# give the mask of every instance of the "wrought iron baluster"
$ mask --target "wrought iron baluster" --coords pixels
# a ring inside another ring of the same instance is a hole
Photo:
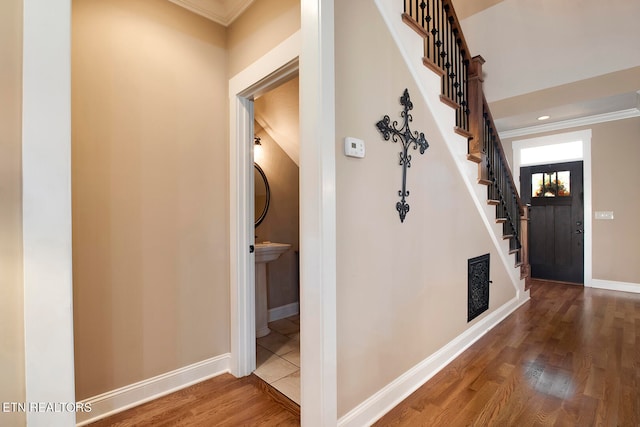
[[[442,26],[441,24],[442,18],[442,10],[440,0],[436,0],[436,6],[435,10],[436,16],[436,21],[434,29],[434,40],[436,48],[436,55],[437,53],[436,64],[442,69],[442,54],[441,56],[442,48],[442,44],[440,38],[440,34]]]

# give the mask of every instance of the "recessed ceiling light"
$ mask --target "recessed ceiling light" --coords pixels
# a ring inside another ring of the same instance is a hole
[[[549,119],[551,117],[548,115],[544,115],[539,117],[538,116],[537,120],[542,121]]]

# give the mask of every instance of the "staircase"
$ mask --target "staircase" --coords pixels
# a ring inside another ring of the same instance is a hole
[[[528,260],[528,209],[521,201],[488,105],[483,93],[482,65],[484,61],[480,55],[472,58],[453,7],[451,0],[404,0],[404,12],[401,19],[424,39],[424,53],[422,64],[441,77],[441,89],[440,100],[455,110],[456,117],[454,131],[468,140],[467,159],[478,164],[478,174],[477,183],[487,187],[487,203],[495,207],[495,222],[502,225],[502,238],[508,241],[509,254],[515,256],[515,267],[520,267],[520,279],[525,281],[525,291],[530,287],[530,268]]]

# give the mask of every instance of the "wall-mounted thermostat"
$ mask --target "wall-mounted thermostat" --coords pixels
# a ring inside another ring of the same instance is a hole
[[[365,157],[365,146],[364,141],[356,138],[350,137],[345,137],[344,143],[345,155],[350,157],[363,158]]]

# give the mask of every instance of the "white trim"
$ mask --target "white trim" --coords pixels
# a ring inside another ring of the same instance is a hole
[[[625,292],[636,293],[640,293],[640,284],[634,283],[613,281],[597,279],[591,279],[589,282],[585,281],[585,287],[595,288],[608,290]]]
[[[249,144],[253,137],[253,102],[246,98],[235,96],[230,101],[230,242],[230,328],[231,350],[231,373],[238,377],[249,375],[255,368],[255,341],[256,337],[255,322],[255,254],[249,252],[249,246],[254,244],[254,225],[249,220],[253,207],[253,201],[250,196],[253,192],[253,179],[249,179],[249,164],[252,163],[253,153]]]
[[[253,106],[252,97],[291,77],[298,69],[298,57],[300,53],[300,33],[297,32],[245,69],[229,80],[229,106],[230,110],[229,133],[230,146],[229,150],[230,210],[230,265],[231,373],[238,377],[249,375],[255,368],[255,255],[249,252],[249,246],[254,244],[253,200],[251,196],[253,192]]]
[[[584,228],[585,232],[583,244],[584,244],[584,275],[583,279],[584,283],[590,282],[593,278],[593,218],[592,195],[592,167],[591,140],[592,133],[590,128],[585,133],[586,138],[583,141],[583,189],[584,197],[583,201],[584,205]]]
[[[89,398],[82,401],[83,405],[92,407],[90,412],[77,412],[77,426],[83,426],[101,419],[153,400],[222,374],[229,372],[231,355],[227,353],[163,374]]]
[[[247,0],[205,1],[183,0],[169,0],[169,1],[190,11],[213,21],[226,27],[228,26],[253,3],[254,0]]]
[[[253,89],[259,92],[273,88],[273,84],[267,86],[265,79],[298,58],[300,54],[301,38],[300,30],[286,39],[277,46],[243,70],[232,77],[229,81],[229,94],[230,98],[236,96],[245,94],[249,89],[254,87],[262,82],[266,84],[259,86],[259,90]],[[294,70],[298,70],[296,66]]]
[[[336,158],[334,46],[334,0],[301,0],[301,14],[302,44],[300,60],[300,234],[301,306],[301,424],[306,427],[325,426],[335,426],[337,421],[337,379],[336,270]]]
[[[282,319],[299,314],[299,302],[289,304],[273,308],[268,310],[268,321],[270,322]]]
[[[22,208],[23,232],[25,402],[75,402],[74,372],[71,215],[71,64],[70,58],[71,20],[71,0],[23,0],[22,133]],[[29,426],[67,426],[75,423],[75,412],[45,412],[27,411],[26,422]]]
[[[253,209],[249,195],[253,185],[252,168],[253,113],[250,97],[283,81],[298,66],[296,60],[300,57],[299,73],[300,81],[300,142],[300,198],[301,340],[301,423],[307,427],[335,425],[337,418],[336,328],[335,261],[336,248],[335,191],[335,96],[333,41],[333,0],[301,0],[301,30],[230,80],[230,252],[231,280],[231,372],[237,376],[248,375],[255,367],[255,306],[254,292],[255,272],[254,257],[245,250],[254,240]]]
[[[636,117],[640,117],[640,109],[635,107],[629,109],[578,118],[574,119],[555,122],[499,132],[500,139],[505,139],[530,135],[539,133],[555,131],[613,121]]]
[[[583,158],[575,160],[583,160],[584,224],[584,284],[592,282],[593,260],[593,240],[592,236],[593,232],[592,191],[592,168],[591,145],[592,132],[591,129],[584,130],[562,133],[547,136],[515,141],[512,142],[513,156],[513,171],[519,171],[521,166],[520,155],[520,151],[524,148],[537,147],[547,145],[563,144],[567,142],[582,141],[583,147]],[[520,173],[514,173],[514,178],[516,186],[520,189]]]
[[[469,347],[526,302],[529,298],[522,300],[516,297],[478,322],[433,354],[416,365],[370,397],[338,420],[338,427],[358,427],[372,424],[401,402],[445,367]]]

